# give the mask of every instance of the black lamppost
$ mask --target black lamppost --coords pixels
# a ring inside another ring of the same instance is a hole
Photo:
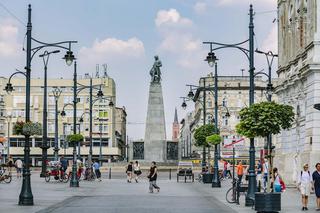
[[[55,101],[55,142],[54,153],[55,161],[58,161],[59,150],[58,141],[58,112],[59,114],[58,107],[58,101],[61,94],[62,90],[56,87],[52,92],[53,92],[54,99]]]
[[[260,71],[254,74],[254,76],[261,74],[267,76],[268,80],[267,89],[266,87],[267,93],[267,99],[270,103],[272,100],[273,85],[272,82],[272,65],[275,57],[278,57],[278,55],[273,53],[272,51],[264,52],[260,50],[256,49],[255,52],[265,55],[267,61],[268,67],[268,73],[267,73]],[[271,168],[272,162],[271,151],[272,153],[272,136],[270,133],[267,137],[267,141],[268,159],[270,164],[270,168]],[[268,177],[267,180],[269,185],[270,183],[270,176],[268,171]],[[268,190],[270,190],[270,187],[268,187]]]
[[[205,44],[215,45],[219,46],[211,50],[213,51],[226,48],[234,48],[238,49],[243,52],[246,56],[249,62],[249,77],[250,81],[249,98],[249,103],[251,106],[254,102],[254,69],[255,71],[254,64],[254,32],[253,15],[254,15],[253,11],[253,7],[250,3],[249,16],[249,39],[239,43],[233,44],[227,44],[215,42],[202,42]],[[255,153],[254,138],[250,138],[250,147],[249,152],[250,164],[248,172],[249,172],[249,180],[248,191],[246,196],[245,205],[248,206],[253,206],[254,204],[256,188],[256,184],[255,163]],[[249,49],[244,48],[240,46],[248,42],[249,44]]]
[[[74,57],[71,50],[71,43],[77,43],[77,41],[66,41],[54,43],[48,43],[42,42],[33,38],[32,37],[31,9],[31,5],[29,3],[28,8],[28,19],[26,37],[26,63],[25,72],[18,71],[10,76],[9,81],[4,89],[9,92],[14,90],[10,81],[12,76],[19,73],[25,75],[26,79],[26,103],[25,112],[26,110],[25,118],[25,122],[30,122],[30,93],[31,71],[31,62],[34,56],[37,52],[43,48],[48,47],[58,47],[67,50],[67,54],[64,58],[69,66],[73,62]],[[25,134],[24,162],[23,177],[21,192],[19,196],[19,205],[33,205],[33,197],[31,188],[30,171],[30,136]],[[39,46],[32,48],[32,41],[37,43]],[[63,44],[68,44],[68,47],[64,47]]]
[[[190,90],[187,96],[188,97],[179,97],[183,99],[182,108],[185,109],[186,109],[187,106],[186,101],[192,100],[193,102],[197,102],[198,100],[199,94],[202,90],[203,94],[203,101],[198,103],[202,104],[203,110],[203,125],[206,125],[206,92],[209,91],[210,91],[211,87],[207,86],[206,85],[206,79],[207,78],[203,77],[199,79],[202,80],[203,84],[203,86],[189,85],[189,84],[185,86],[191,87],[190,88]],[[207,147],[203,146],[202,163],[202,168],[203,170],[206,166],[206,148]],[[193,92],[195,89],[196,91],[196,98]]]
[[[214,76],[214,116],[215,114],[214,120],[215,130],[215,134],[219,134],[218,125],[218,84],[217,65],[217,59],[213,52],[212,51],[212,45],[210,45],[210,52],[209,52],[207,57],[206,57],[205,61],[207,61],[210,67],[215,67]],[[215,145],[214,158],[214,174],[212,182],[212,187],[221,187],[221,183],[219,177],[218,158],[219,158],[218,151],[218,145]]]
[[[74,99],[73,104],[66,104],[63,108],[61,115],[64,116],[66,115],[64,108],[69,105],[73,106],[73,130],[74,134],[76,134],[76,127],[77,123],[76,118],[76,113],[77,95],[83,90],[89,88],[90,90],[90,121],[90,128],[89,132],[90,136],[90,140],[89,163],[92,163],[92,107],[95,102],[96,101],[100,99],[105,99],[107,98],[103,98],[103,93],[101,89],[101,85],[92,85],[92,78],[90,81],[90,86],[87,86],[77,83],[77,78],[76,63],[75,61],[74,68],[74,82],[73,89]],[[74,142],[73,153],[73,159],[72,174],[72,178],[70,182],[70,187],[78,187],[79,183],[76,177],[77,166],[76,163],[76,145]],[[98,95],[94,97],[99,97],[95,100],[93,100],[93,94],[92,96],[93,89],[97,89],[98,90],[97,94]],[[109,105],[109,107],[111,103],[113,105],[112,100],[111,102],[110,100]],[[99,86],[99,89],[96,88]]]
[[[50,55],[53,54],[61,52],[59,51],[61,50],[56,50],[48,52],[47,50],[42,54],[38,56],[43,59],[44,67],[44,85],[43,112],[43,133],[42,139],[43,139],[41,148],[42,150],[42,164],[41,168],[42,168],[40,175],[40,177],[45,177],[46,175],[46,170],[47,150],[50,146],[48,145],[47,130],[47,67]]]
[[[80,85],[82,87],[78,89],[84,90],[83,89],[89,88],[89,134],[90,146],[89,150],[88,165],[90,169],[92,164],[93,146],[93,141],[92,137],[93,127],[93,105],[98,101],[104,100],[108,100],[109,102],[109,107],[113,107],[114,105],[113,100],[112,102],[112,97],[105,97],[101,89],[102,85],[103,84],[93,85],[92,78],[90,78],[90,86]],[[79,121],[82,122],[83,122],[83,115],[85,114],[84,112],[82,116],[81,116]],[[95,95],[93,95],[93,90],[97,90],[97,94]]]

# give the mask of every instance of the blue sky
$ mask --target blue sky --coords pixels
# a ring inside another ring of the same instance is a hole
[[[24,35],[27,28],[20,22],[27,23],[27,4],[32,3],[33,37],[46,42],[52,42],[66,40],[76,40],[80,42],[73,48],[78,61],[80,75],[95,72],[96,64],[108,64],[108,73],[117,83],[117,106],[125,106],[128,114],[128,132],[129,138],[136,139],[144,138],[144,133],[150,77],[148,73],[153,63],[153,56],[158,54],[163,65],[162,69],[163,77],[162,85],[163,89],[167,129],[167,137],[171,139],[171,125],[174,115],[174,108],[177,107],[180,120],[187,112],[181,109],[179,97],[187,95],[187,88],[184,84],[197,84],[197,79],[211,72],[210,67],[202,60],[206,57],[209,47],[202,45],[202,41],[214,41],[226,43],[235,43],[248,39],[248,14],[249,4],[253,3],[256,12],[255,19],[255,48],[277,52],[277,22],[272,21],[277,17],[275,0],[147,0],[90,0],[58,0],[54,1],[34,0],[29,1],[19,0],[1,0],[0,11],[0,56],[1,76],[8,76],[17,68],[22,70],[25,65],[25,54],[22,50]],[[240,51],[229,49],[215,53],[219,59],[219,75],[241,75],[240,69],[247,69],[248,65],[247,59]],[[50,59],[48,71],[50,77],[57,77],[72,78],[72,69],[66,66],[61,59],[64,53]],[[42,61],[35,57],[32,66],[32,77],[42,77]],[[265,58],[257,55],[255,60],[256,70],[266,69],[266,63]],[[3,6],[16,16],[20,21],[5,10]]]

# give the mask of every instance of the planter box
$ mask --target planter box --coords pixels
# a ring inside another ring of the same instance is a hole
[[[203,174],[203,183],[205,184],[212,183],[213,178],[213,174]]]
[[[258,212],[277,212],[281,211],[281,193],[274,192],[272,193],[256,192],[255,195],[255,210]]]

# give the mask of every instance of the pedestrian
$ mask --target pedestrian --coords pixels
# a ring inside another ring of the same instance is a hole
[[[126,170],[127,178],[127,182],[130,183],[131,183],[132,178],[133,166],[133,162],[130,162],[127,166]]]
[[[9,155],[8,162],[7,161],[8,170],[9,174],[11,174],[12,168],[14,165],[14,161],[11,155]]]
[[[261,161],[259,160],[256,166],[256,172],[257,174],[256,178],[257,180],[259,192],[261,190],[262,174],[262,168]]]
[[[244,169],[241,161],[240,160],[237,166],[237,170],[238,180],[239,184],[241,184],[244,171]]]
[[[134,168],[135,179],[136,183],[138,183],[138,179],[141,174],[142,174],[139,163],[137,162],[139,161],[135,161]]]
[[[93,166],[96,176],[99,181],[101,181],[101,178],[100,165],[97,159],[92,166]]]
[[[17,179],[21,178],[22,168],[23,168],[23,164],[20,158],[19,158],[15,161],[15,165],[17,172]]]
[[[277,167],[273,168],[273,176],[272,180],[273,186],[273,191],[276,192],[282,192],[282,186],[281,181],[282,183],[281,177],[279,173],[277,168],[275,168]]]
[[[61,168],[61,172],[62,170],[64,174],[65,173],[68,167],[68,161],[63,157],[65,156],[61,156],[60,160]]]
[[[308,198],[310,195],[310,189],[313,188],[312,183],[312,176],[308,168],[308,164],[304,164],[303,169],[298,176],[298,182],[297,180],[298,186],[298,188],[302,196],[302,210],[308,210],[308,206],[307,208],[308,202]]]
[[[149,180],[149,193],[153,193],[153,188],[157,189],[158,193],[160,191],[160,187],[159,186],[158,187],[156,183],[157,177],[157,171],[156,162],[153,161],[151,167],[150,166],[150,171],[148,176]]]
[[[268,160],[266,159],[264,160],[263,169],[263,188],[265,192],[266,190],[268,181],[269,171],[269,167]]]
[[[317,204],[317,209],[315,210],[320,211],[320,163],[317,163],[316,166],[316,171],[314,171],[312,175],[314,186],[315,193],[317,198],[316,202]]]
[[[223,178],[226,178],[227,174],[227,163],[229,162],[225,161],[223,163]]]
[[[229,162],[227,160],[227,165],[226,169],[227,167],[226,172],[226,178],[227,178],[231,179],[232,177],[231,170],[231,166]]]

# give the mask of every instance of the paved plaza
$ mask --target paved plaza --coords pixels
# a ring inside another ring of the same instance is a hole
[[[213,188],[209,185],[196,182],[192,183],[176,182],[175,177],[169,180],[167,173],[160,173],[160,179],[158,183],[161,188],[160,193],[148,194],[148,183],[145,177],[138,183],[127,183],[125,179],[125,175],[121,178],[121,173],[117,172],[111,181],[106,174],[101,182],[95,181],[93,182],[81,181],[79,188],[70,188],[68,184],[61,183],[57,181],[51,181],[47,184],[43,179],[39,178],[39,174],[35,171],[32,176],[32,187],[35,206],[21,206],[17,205],[21,184],[21,180],[14,179],[11,184],[0,184],[0,201],[1,207],[0,212],[20,213],[31,213],[36,212],[43,213],[50,212],[54,213],[73,212],[88,212],[92,213],[97,212],[120,213],[135,212],[143,213],[146,212],[167,212],[171,213],[182,212],[190,213],[235,212],[254,212],[253,208],[244,207],[244,201],[242,196],[241,205],[229,204],[225,201],[225,193],[230,185],[230,181],[223,181],[221,189]],[[300,212],[300,199],[299,195],[295,189],[288,189],[282,196],[282,212]],[[315,200],[311,195],[310,212],[314,212]]]

